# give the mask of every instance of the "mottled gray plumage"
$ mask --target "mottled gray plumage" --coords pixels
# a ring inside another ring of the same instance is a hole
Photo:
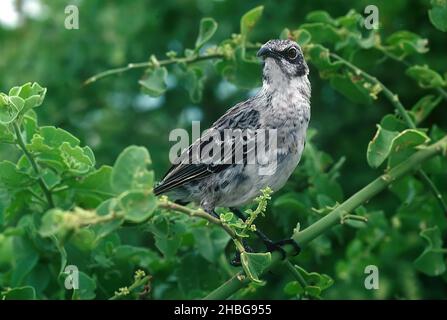
[[[302,52],[298,44],[290,40],[270,40],[259,50],[258,55],[264,59],[263,76],[263,86],[257,94],[246,101],[239,103],[229,110],[213,124],[212,129],[222,134],[225,129],[277,129],[277,148],[272,156],[276,156],[277,166],[276,171],[271,175],[259,175],[259,164],[198,163],[192,164],[190,160],[192,150],[196,147],[204,147],[213,143],[225,144],[219,139],[213,139],[212,134],[206,134],[200,139],[195,142],[186,150],[181,155],[182,162],[173,166],[154,190],[157,195],[167,193],[171,199],[183,202],[196,202],[208,212],[212,213],[215,207],[236,207],[250,202],[259,194],[261,189],[268,186],[275,191],[283,187],[299,162],[305,144],[306,132],[310,118],[310,99],[311,89],[308,77],[308,68],[304,60]],[[239,147],[237,141],[232,150]]]

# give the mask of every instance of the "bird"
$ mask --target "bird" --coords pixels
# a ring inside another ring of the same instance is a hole
[[[215,207],[229,207],[238,217],[245,221],[246,217],[238,208],[252,202],[261,192],[262,188],[269,187],[275,192],[283,187],[299,163],[306,143],[306,134],[310,119],[311,84],[308,78],[309,69],[300,46],[293,40],[272,39],[263,44],[257,53],[262,62],[262,86],[255,95],[232,107],[195,141],[189,147],[184,149],[159,183],[153,188],[156,196],[164,194],[179,204],[195,203],[208,213],[216,217]],[[299,253],[299,245],[290,239],[274,242],[257,229],[257,234],[265,243],[269,251],[278,250],[285,254],[281,246],[290,242]],[[260,148],[253,142],[257,139],[264,143],[266,151],[263,156],[252,156]],[[231,136],[226,132],[244,132],[245,134]],[[204,156],[205,149],[209,152]]]

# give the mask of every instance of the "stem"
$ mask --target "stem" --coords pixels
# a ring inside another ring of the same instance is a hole
[[[146,284],[147,283],[151,280],[152,276],[148,275],[136,281],[128,288],[129,292],[127,295],[131,295],[130,294],[139,287]],[[125,297],[126,295],[120,294],[120,292],[116,292],[109,300],[116,300]]]
[[[40,170],[34,158],[30,152],[27,149],[21,134],[20,129],[17,123],[13,123],[13,127],[15,132],[16,137],[16,141],[22,151],[31,165],[34,171],[38,177],[37,179],[38,183],[44,194],[48,204],[50,208],[54,208],[54,203],[51,192],[49,190],[46,185],[41,176]]]
[[[47,204],[45,200],[46,199],[44,199],[35,192],[32,190],[30,189],[28,190],[34,198],[40,202],[45,205],[46,204]]]
[[[305,280],[301,274],[292,264],[288,259],[285,263],[286,266],[289,271],[300,284],[303,288],[306,288],[307,284],[306,280]]]
[[[329,54],[335,59],[341,62],[357,74],[362,76],[369,81],[376,84],[380,85],[384,94],[392,104],[399,113],[406,123],[409,128],[413,129],[417,128],[414,122],[409,115],[407,111],[400,101],[397,95],[390,90],[380,81],[378,79],[359,68],[343,58],[334,53]],[[447,215],[447,205],[441,194],[438,189],[434,183],[422,169],[418,170],[418,175],[430,190],[437,200],[442,211]],[[398,59],[388,54],[387,55],[394,59]]]
[[[201,61],[211,59],[217,59],[225,57],[220,54],[211,54],[209,55],[200,56],[196,56],[185,58],[175,58],[163,60],[156,62],[152,61],[136,63],[129,63],[127,66],[113,69],[110,69],[103,72],[97,74],[87,79],[84,83],[85,86],[98,80],[112,75],[117,74],[128,71],[133,69],[146,68],[152,67],[157,65],[160,66],[168,65],[178,63],[185,63],[187,64]]]
[[[447,100],[447,91],[442,88],[438,87],[437,89],[436,87],[436,91],[442,95],[445,100]]]
[[[193,217],[196,216],[204,219],[216,225],[220,226],[229,234],[232,239],[238,240],[240,238],[236,234],[228,225],[224,223],[219,219],[212,216],[203,210],[199,208],[200,209],[192,209],[175,203],[167,200],[160,199],[159,207],[166,209],[175,211],[183,213]]]
[[[434,183],[423,170],[419,169],[418,172],[419,177],[424,181],[427,186],[429,186],[435,196],[445,215],[447,215],[447,205],[441,193],[437,187]]]
[[[390,91],[380,80],[364,71],[351,63],[338,55],[334,53],[330,53],[330,56],[337,60],[341,62],[346,66],[357,74],[362,76],[369,81],[376,84],[380,85],[384,94],[390,101],[410,128],[415,129],[416,125],[415,124],[400,101],[397,95]]]
[[[376,46],[377,49],[387,57],[388,57],[394,60],[403,64],[408,67],[412,65],[410,63],[395,55],[388,52],[385,47],[380,46]],[[447,100],[447,92],[445,89],[438,87],[437,88],[433,88],[446,100]]]
[[[447,154],[447,136],[434,144],[423,149],[417,152],[396,166],[389,170],[389,172],[380,176],[341,204],[330,213],[302,231],[295,232],[292,237],[302,248],[311,241],[329,230],[334,226],[338,224],[343,216],[351,212],[356,208],[369,200],[385,189],[392,183],[415,170],[424,162],[440,153]],[[239,273],[233,277],[209,294],[203,299],[226,299],[236,292],[250,281],[245,277],[241,277],[242,273]],[[271,269],[281,259],[281,255],[276,251],[272,253],[272,262],[266,269],[264,273]],[[290,244],[283,247],[288,255],[294,253],[294,248]]]

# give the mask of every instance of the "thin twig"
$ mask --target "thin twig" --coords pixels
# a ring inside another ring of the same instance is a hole
[[[129,63],[127,66],[108,70],[99,73],[87,79],[84,83],[85,86],[98,80],[112,75],[117,74],[128,71],[133,69],[148,68],[153,67],[157,65],[160,66],[164,66],[177,63],[187,63],[185,64],[193,63],[205,60],[222,58],[225,56],[221,54],[212,54],[208,55],[180,58],[175,58],[157,61],[156,63],[153,61],[134,63]]]
[[[54,208],[54,203],[51,192],[50,191],[47,187],[41,176],[40,169],[37,164],[33,156],[32,155],[27,149],[21,134],[20,129],[17,123],[14,123],[13,126],[15,133],[16,137],[16,141],[22,151],[28,160],[36,174],[38,183],[44,194],[48,204],[50,208]]]
[[[124,297],[130,294],[138,288],[146,284],[150,281],[152,277],[151,275],[147,275],[142,278],[137,280],[128,288],[127,289],[128,292],[125,294],[119,291],[114,294],[115,295],[108,299],[110,300],[116,300]]]
[[[188,215],[194,217],[194,216],[202,218],[216,225],[220,226],[229,234],[232,239],[239,239],[236,233],[228,225],[224,223],[219,219],[209,214],[200,208],[196,209],[192,209],[175,203],[167,200],[160,199],[159,207],[166,209],[175,211],[183,213]]]
[[[299,283],[302,287],[304,290],[308,284],[301,274],[292,264],[289,260],[285,260],[285,265],[289,271],[293,276]]]
[[[408,67],[412,65],[410,63],[387,51],[386,48],[385,48],[381,46],[376,46],[377,49],[383,54],[387,57],[393,59],[393,60],[401,63]],[[437,88],[433,88],[446,100],[447,100],[447,91],[442,88],[438,87]]]

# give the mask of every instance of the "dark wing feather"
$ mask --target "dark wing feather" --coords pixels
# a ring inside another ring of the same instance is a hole
[[[226,155],[223,152],[224,144],[222,140],[224,129],[254,129],[258,128],[259,122],[259,112],[253,108],[253,100],[249,100],[239,104],[232,108],[213,124],[212,128],[219,131],[221,138],[218,142],[214,140],[212,135],[205,134],[202,138],[193,143],[188,149],[185,149],[180,156],[181,161],[170,168],[161,182],[154,188],[154,194],[159,195],[190,182],[199,180],[222,171],[232,165],[225,163],[214,164],[198,163],[191,163],[191,155],[193,147],[201,149],[210,143],[219,143],[224,160]],[[234,150],[237,146],[232,145],[232,151],[234,155]]]

